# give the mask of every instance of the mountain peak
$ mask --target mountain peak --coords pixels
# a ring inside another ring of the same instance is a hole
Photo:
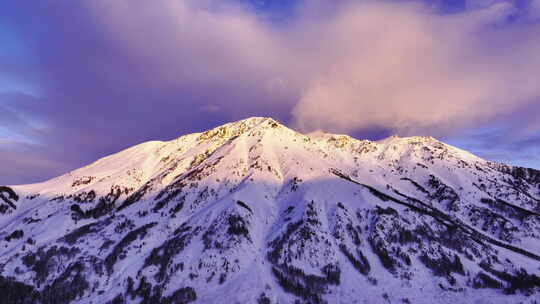
[[[212,303],[219,299],[223,302],[240,303],[431,303],[465,302],[516,303],[538,298],[540,291],[540,212],[540,172],[491,163],[469,155],[429,137],[393,137],[381,142],[360,141],[348,136],[324,133],[302,135],[267,117],[253,117],[223,125],[202,133],[189,134],[167,142],[144,143],[99,160],[92,164],[41,184],[0,188],[0,287],[6,303],[167,303]]]
[[[266,117],[252,116],[254,117],[250,117],[226,124],[222,126],[225,126],[230,125],[234,126],[239,125],[255,126],[263,123],[274,124],[278,124],[282,125],[281,123],[270,117]]]
[[[280,127],[284,127],[282,124],[271,118],[267,117],[251,117],[248,118],[225,124],[204,132],[201,135],[200,140],[205,140],[210,139],[215,137],[224,138],[230,138],[238,136],[254,128],[259,127],[273,128]]]

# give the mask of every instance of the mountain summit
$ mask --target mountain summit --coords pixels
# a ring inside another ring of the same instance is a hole
[[[376,142],[323,133],[304,135],[289,129],[273,119],[256,117],[224,125],[202,133],[189,134],[167,142],[147,142],[101,159],[87,166],[39,184],[0,187],[0,303],[9,303],[372,303],[535,303],[540,294],[540,171],[490,162],[429,137],[392,137]]]

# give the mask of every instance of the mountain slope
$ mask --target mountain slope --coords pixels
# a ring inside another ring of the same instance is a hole
[[[540,292],[540,171],[489,162],[429,137],[389,138],[379,142],[361,141],[342,135],[322,134],[302,135],[269,118],[256,117],[224,125],[207,132],[187,135],[168,142],[147,142],[99,160],[87,166],[43,183],[0,188],[0,291],[6,303],[368,303],[533,303]]]

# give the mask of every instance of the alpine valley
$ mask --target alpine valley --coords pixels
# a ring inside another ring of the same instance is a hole
[[[376,142],[320,132],[306,135],[293,131],[272,119],[255,117],[221,126],[203,133],[189,134],[167,142],[147,142],[101,159],[87,166],[39,184],[0,187],[0,303],[165,303],[416,303],[540,303],[540,171],[490,162],[429,137],[392,137]]]

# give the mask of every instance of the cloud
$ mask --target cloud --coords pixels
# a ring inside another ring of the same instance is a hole
[[[447,134],[488,121],[500,113],[507,113],[524,104],[533,102],[540,94],[539,77],[540,60],[539,25],[519,23],[504,25],[519,12],[517,7],[507,1],[467,2],[471,9],[461,13],[446,15],[436,14],[419,3],[365,2],[344,1],[330,9],[322,1],[303,5],[297,13],[297,18],[287,27],[275,27],[240,7],[232,5],[216,6],[214,1],[172,1],[160,3],[121,1],[99,1],[91,3],[94,13],[133,62],[144,62],[136,72],[148,86],[188,86],[226,90],[225,96],[235,96],[235,100],[226,98],[211,106],[222,108],[264,108],[264,103],[290,108],[294,126],[306,131],[323,128],[343,132],[353,132],[374,127],[382,127],[406,134],[425,132]],[[260,96],[253,101],[241,95],[249,91]]]
[[[540,0],[532,0],[530,4],[530,12],[529,14],[530,18],[537,21],[540,20]]]
[[[45,176],[56,176],[65,173],[73,164],[60,157],[51,157],[50,153],[45,150],[43,146],[35,145],[17,141],[0,139],[0,160],[5,160],[0,163],[0,184],[5,184],[9,185],[20,184],[39,181]]]
[[[330,68],[315,78],[293,110],[297,125],[309,129],[318,128],[351,131],[376,126],[383,126],[405,134],[424,132],[444,134],[483,123],[502,113],[507,113],[527,103],[531,104],[540,94],[540,74],[534,72],[540,68],[540,39],[536,38],[540,29],[537,25],[509,25],[503,29],[496,25],[514,12],[509,3],[498,3],[484,9],[453,15],[442,16],[431,14],[413,7],[373,4],[352,6],[336,18],[326,29],[330,29],[328,34],[322,34],[320,45],[330,45],[342,55],[330,64]]]
[[[275,22],[275,11],[269,16],[233,1],[199,0],[146,1],[138,0],[116,0],[71,1],[59,0],[53,5],[43,2],[12,1],[0,4],[0,19],[4,28],[13,32],[24,52],[0,53],[0,74],[18,83],[10,93],[3,87],[0,107],[10,117],[0,121],[0,129],[9,129],[39,146],[40,158],[64,170],[80,166],[97,158],[146,140],[173,138],[185,133],[203,130],[225,122],[250,116],[273,116],[305,131],[317,129],[373,136],[395,132],[403,134],[458,135],[469,129],[496,122],[525,138],[540,128],[534,113],[538,113],[540,47],[537,0],[529,2],[524,9],[508,1],[465,1],[458,12],[443,13],[420,1],[301,1],[287,11],[288,19]],[[4,179],[25,180],[20,160]],[[41,178],[50,177],[60,171],[51,169]]]

